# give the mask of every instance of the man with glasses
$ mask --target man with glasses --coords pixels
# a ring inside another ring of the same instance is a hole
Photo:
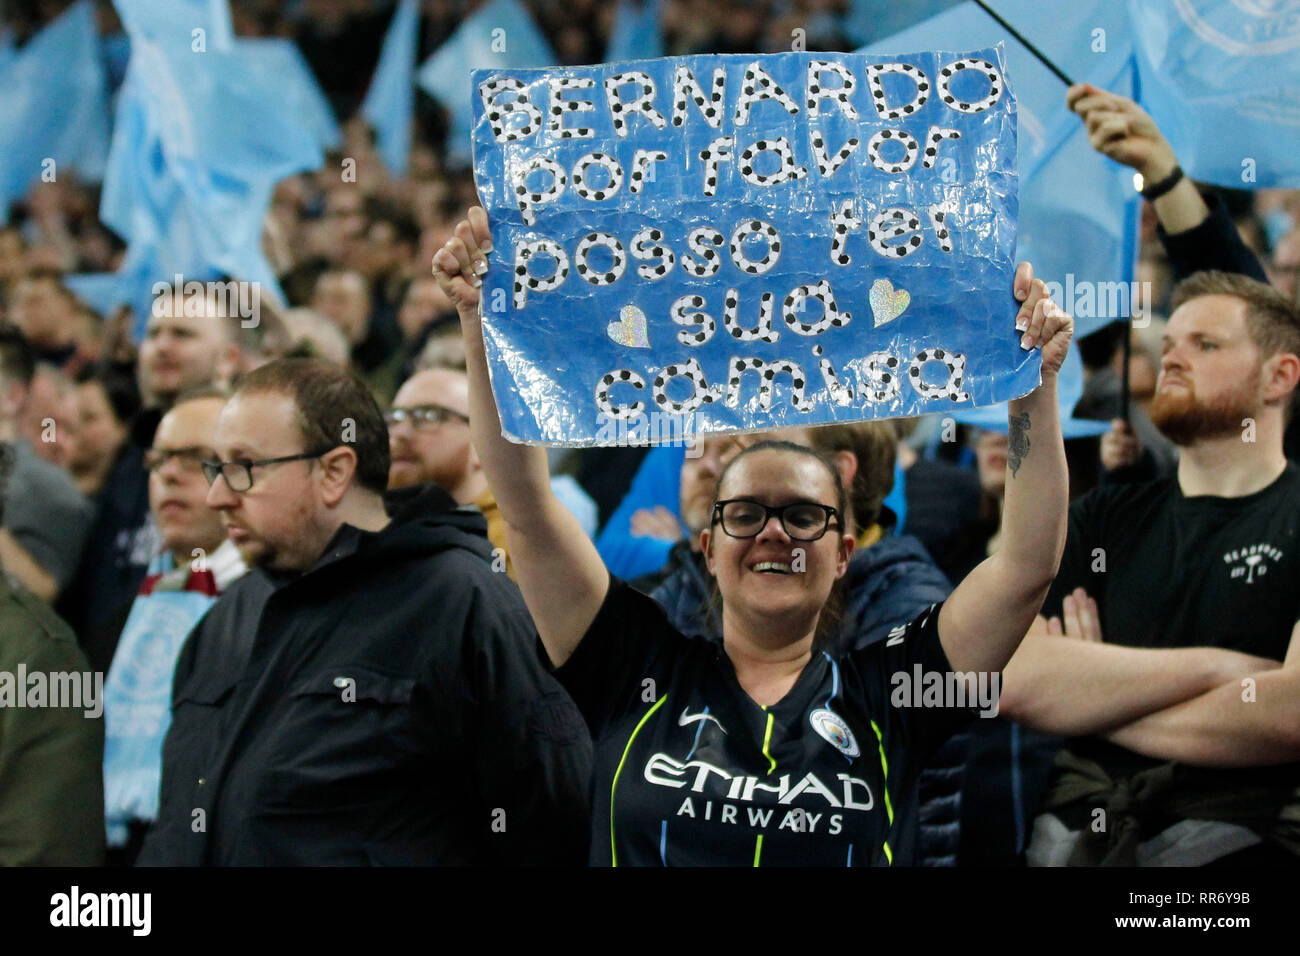
[[[428,482],[438,483],[460,504],[470,503],[490,494],[469,437],[468,386],[465,374],[451,369],[437,368],[420,371],[404,382],[396,394],[392,409],[384,416],[388,429],[391,460],[389,487],[395,489]]]
[[[152,562],[123,627],[105,686],[104,796],[110,863],[129,865],[139,851],[147,827],[157,814],[163,741],[170,719],[173,671],[183,641],[224,590],[247,571],[239,552],[226,536],[219,514],[205,504],[209,489],[201,465],[216,456],[213,447],[218,417],[225,403],[225,394],[212,386],[182,394],[160,422],[150,448],[145,453],[151,515],[162,539],[162,549]]]
[[[534,628],[515,586],[492,570],[483,517],[460,509],[444,490],[428,484],[384,505],[390,462],[385,424],[373,397],[358,377],[320,360],[290,359],[271,363],[245,376],[218,419],[207,503],[220,512],[228,535],[253,570],[224,594],[187,640],[176,667],[172,724],[164,745],[160,810],[139,860],[157,865],[400,865],[581,862],[585,852],[590,744],[577,711],[536,657]]]
[[[400,489],[431,482],[442,486],[461,506],[472,506],[482,513],[487,523],[487,535],[495,551],[495,567],[513,575],[506,548],[506,528],[470,440],[468,382],[464,371],[443,367],[421,370],[404,382],[395,397],[392,409],[384,415],[388,429],[391,458],[389,489]],[[584,511],[594,511],[594,506],[571,479],[558,475],[551,484],[563,503],[582,520]]]
[[[497,566],[512,574],[506,553],[505,527],[470,440],[468,382],[464,372],[446,368],[433,368],[419,371],[401,385],[394,399],[393,408],[383,416],[387,425],[391,458],[389,489],[400,489],[432,482],[442,487],[460,505],[472,505],[482,513],[487,524],[487,535],[499,558]]]

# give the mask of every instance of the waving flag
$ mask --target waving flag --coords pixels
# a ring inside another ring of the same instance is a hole
[[[193,52],[228,51],[233,47],[234,34],[228,0],[114,0],[114,5],[127,32],[132,38],[145,36],[175,51],[185,49]]]
[[[846,36],[856,44],[878,46],[880,40],[904,30],[912,25],[935,16],[956,5],[960,0],[910,0],[906,3],[899,3],[894,0],[850,0],[849,9],[843,20],[842,29]]]
[[[294,85],[292,68],[279,72],[266,67],[277,57],[285,60],[286,50],[240,43],[209,45],[202,51],[178,40],[180,29],[164,31],[139,16],[142,0],[118,0],[131,32],[132,55],[120,97],[100,212],[102,220],[129,243],[127,261],[119,272],[120,284],[81,282],[104,302],[114,297],[132,303],[142,324],[153,284],[182,273],[186,278],[209,279],[223,273],[257,284],[277,300],[284,298],[261,248],[262,223],[276,182],[292,174],[322,165],[320,116],[305,108],[299,94],[284,95]],[[215,16],[208,24],[220,23],[221,4],[189,4]],[[134,19],[126,19],[126,9],[137,11]],[[207,36],[222,38],[219,27]]]
[[[13,35],[7,24],[0,22],[0,70],[16,55]]]
[[[662,0],[620,0],[615,16],[614,25],[604,60],[611,63],[630,60],[658,58],[664,56],[664,40],[661,23],[662,11]]]
[[[1300,188],[1300,46],[1300,6],[1292,0],[1130,0],[1141,87],[1141,102],[1170,141],[1184,169],[1195,179],[1233,188]]]
[[[414,74],[418,40],[419,14],[418,0],[401,0],[386,35],[377,67],[361,109],[362,116],[375,130],[380,157],[390,172],[403,177],[406,173],[410,147],[411,125],[414,102]]]
[[[95,181],[103,175],[109,140],[107,89],[103,64],[99,51],[92,4],[81,0],[38,34],[22,49],[0,57],[0,152],[0,222],[6,221],[9,204],[25,195],[32,184],[44,174],[56,176],[63,165],[74,167],[80,176]]]
[[[294,41],[282,38],[241,38],[236,41],[236,47],[248,70],[253,71],[257,83],[267,89],[278,89],[289,114],[296,117],[310,130],[324,149],[336,149],[342,144],[342,134],[332,109],[314,74]]]
[[[549,66],[555,62],[555,55],[525,8],[516,0],[491,0],[463,22],[454,34],[419,68],[417,79],[420,86],[451,112],[452,128],[447,147],[448,161],[461,167],[469,166],[472,155],[472,89],[470,79],[470,70]]]

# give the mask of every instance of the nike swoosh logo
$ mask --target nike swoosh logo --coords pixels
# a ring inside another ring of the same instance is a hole
[[[705,713],[701,713],[689,716],[687,708],[684,708],[678,722],[680,726],[685,727],[692,723],[702,721],[711,721],[715,723],[724,734],[728,733],[715,716]]]

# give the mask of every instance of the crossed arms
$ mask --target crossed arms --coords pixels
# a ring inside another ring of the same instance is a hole
[[[1300,761],[1300,622],[1294,627],[1284,663],[1227,650],[1207,647],[1164,649],[1131,648],[1101,643],[1095,604],[1078,590],[1065,601],[1068,637],[1054,620],[1050,626],[1041,616],[1004,670],[999,712],[1038,731],[1067,735],[1098,735],[1145,756],[1209,767],[1261,766]]]

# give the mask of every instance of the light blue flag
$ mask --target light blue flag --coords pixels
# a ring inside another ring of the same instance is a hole
[[[9,204],[25,196],[32,184],[43,177],[57,177],[62,167],[73,167],[83,179],[97,181],[103,176],[109,141],[109,125],[107,91],[104,69],[99,53],[93,6],[86,0],[80,0],[9,58],[0,71],[0,222],[6,221]]]
[[[662,29],[662,0],[620,0],[615,16],[614,24],[604,62],[612,63],[632,60],[657,58],[664,56],[664,39]]]
[[[1300,188],[1300,27],[1300,8],[1294,0],[1157,0],[1130,0],[1140,81],[1140,101],[1170,141],[1183,169],[1195,179],[1235,189]]]
[[[315,75],[295,42],[285,38],[241,38],[236,41],[237,51],[258,84],[278,91],[288,112],[314,133],[318,143],[323,149],[336,149],[342,144],[342,134],[332,108]]]
[[[472,158],[473,105],[470,72],[475,69],[499,69],[549,66],[555,63],[556,57],[526,9],[516,0],[491,0],[463,22],[453,35],[423,63],[417,74],[418,85],[450,111],[452,122],[447,148],[449,164],[463,168],[469,166]]]
[[[183,49],[192,52],[229,51],[234,45],[234,34],[228,0],[114,0],[114,5],[127,32],[131,37],[146,36],[176,52]]]
[[[6,64],[16,55],[16,51],[13,34],[7,24],[0,22],[0,69],[3,69]]]
[[[124,80],[130,54],[130,46],[129,39],[123,31],[101,37],[101,54],[104,60],[109,85],[109,89],[116,91]]]
[[[195,220],[197,237],[215,242],[239,244],[247,234],[259,235],[264,208],[253,208],[249,200],[269,193],[268,185],[299,171],[318,168],[324,161],[315,134],[292,113],[290,106],[247,67],[243,52],[176,55],[144,37],[136,37],[127,77],[121,95],[101,213],[105,222],[130,241],[155,239],[179,191]]]
[[[1075,318],[1075,340],[1119,319],[1127,318],[1135,307],[1137,290],[1133,282],[1141,198],[1133,187],[1132,170],[1110,161],[1091,148],[1082,121],[1065,106],[1066,85],[984,11],[972,3],[964,3],[910,29],[872,44],[873,51],[942,48],[960,39],[971,44],[1005,42],[1009,76],[1017,91],[1021,184],[1016,259],[1032,262],[1037,276],[1049,282],[1054,299]],[[1125,96],[1133,96],[1132,38],[1124,7],[1092,0],[1063,7],[1024,0],[992,0],[990,5],[1076,82],[1087,81]],[[1064,420],[1082,395],[1082,368],[1074,349],[1057,383]],[[1006,407],[1000,406],[957,415],[959,421],[1005,429]],[[1100,433],[1107,425],[1066,422],[1068,438]],[[1015,309],[1008,289],[1008,308]]]
[[[318,168],[325,161],[311,113],[292,95],[285,96],[285,76],[267,68],[267,60],[285,53],[238,45],[201,52],[167,39],[156,40],[146,31],[132,35],[132,56],[120,96],[100,212],[102,221],[130,243],[115,295],[135,307],[137,328],[143,327],[154,283],[171,281],[178,273],[189,279],[213,279],[221,272],[258,285],[275,300],[284,299],[261,247],[262,225],[275,183],[296,172]]]
[[[106,317],[119,305],[128,300],[121,273],[85,273],[65,276],[64,285],[85,304],[102,317]]]
[[[905,30],[911,26],[941,13],[957,4],[961,0],[909,0],[905,3],[900,3],[895,0],[850,0],[849,9],[842,22],[842,31],[854,44],[877,46],[880,40]]]
[[[380,157],[389,171],[398,176],[406,176],[409,155],[414,98],[414,75],[420,17],[418,0],[401,0],[395,12],[384,41],[377,67],[361,109],[362,116],[375,130]]]

